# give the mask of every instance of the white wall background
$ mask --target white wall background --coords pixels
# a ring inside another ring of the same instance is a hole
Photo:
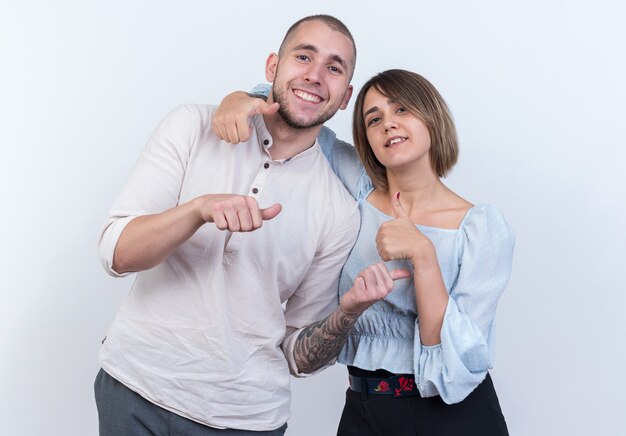
[[[285,30],[295,19],[314,13],[330,13],[345,21],[355,36],[359,52],[355,88],[379,70],[400,66],[424,74],[440,89],[454,112],[462,143],[461,161],[447,183],[470,201],[492,203],[502,210],[518,234],[514,273],[499,309],[496,367],[492,372],[512,435],[626,435],[621,419],[626,386],[623,259],[626,248],[623,129],[626,112],[624,3],[618,0],[432,1],[317,1],[309,6],[275,0],[240,2],[127,0],[91,1],[4,1],[0,5],[0,299],[0,427],[3,435],[96,435],[98,422],[91,387],[98,368],[96,357],[100,342],[130,286],[130,279],[111,279],[98,266],[96,239],[109,207],[153,128],[170,109],[183,102],[216,102],[233,89],[248,89],[262,79],[265,56],[277,48]],[[294,381],[293,413],[288,436],[334,435],[346,384],[345,368],[337,366],[314,378]],[[350,108],[329,123],[342,137],[350,140]]]

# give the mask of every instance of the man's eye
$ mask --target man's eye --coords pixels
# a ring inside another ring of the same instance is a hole
[[[303,61],[308,61],[309,59],[309,57],[305,55],[299,55],[298,54],[297,59]]]
[[[332,72],[338,74],[342,74],[342,70],[339,68],[335,66],[330,66],[329,69]]]

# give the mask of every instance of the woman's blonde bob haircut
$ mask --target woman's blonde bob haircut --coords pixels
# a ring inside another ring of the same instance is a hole
[[[429,153],[432,168],[439,177],[445,177],[458,160],[458,143],[456,130],[452,116],[447,105],[442,97],[432,84],[423,77],[415,73],[398,69],[392,69],[380,73],[368,80],[359,92],[355,102],[353,118],[353,135],[356,149],[365,168],[375,187],[387,192],[388,188],[386,168],[379,162],[374,153],[367,138],[367,127],[364,121],[364,101],[367,93],[372,87],[386,97],[397,102],[424,122],[428,129],[431,141]]]

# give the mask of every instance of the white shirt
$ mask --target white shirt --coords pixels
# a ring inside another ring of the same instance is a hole
[[[260,115],[255,117],[252,136],[247,143],[232,145],[219,141],[209,126],[215,108],[205,105],[180,106],[163,120],[151,137],[128,181],[114,203],[100,241],[100,258],[110,275],[119,276],[112,268],[113,253],[122,230],[134,217],[162,212],[206,193],[232,193],[254,196],[262,208],[278,202],[283,206],[281,213],[256,231],[245,233],[220,232],[211,222],[203,226],[158,266],[138,273],[130,293],[123,303],[100,351],[99,360],[105,371],[150,401],[168,410],[209,426],[260,431],[277,429],[287,421],[290,407],[289,370],[299,376],[293,357],[293,346],[300,329],[327,316],[337,305],[338,274],[356,238],[359,227],[358,206],[331,170],[317,143],[287,161],[273,161],[268,152],[273,142]]]

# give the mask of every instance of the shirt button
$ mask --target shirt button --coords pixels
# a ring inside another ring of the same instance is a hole
[[[252,191],[255,195],[256,194],[258,193],[258,189],[257,188],[253,188]]]
[[[266,138],[263,142],[263,143],[265,146],[269,145],[270,141],[267,139]]]
[[[265,170],[266,169],[269,168],[270,164],[269,166],[269,163],[266,162],[264,165]]]

